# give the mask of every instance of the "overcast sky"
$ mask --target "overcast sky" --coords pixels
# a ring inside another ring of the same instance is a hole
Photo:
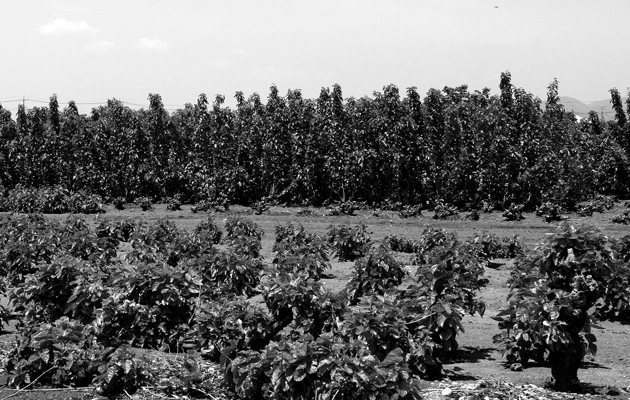
[[[233,95],[240,90],[247,96],[257,91],[265,100],[273,83],[285,95],[288,89],[301,89],[305,97],[316,98],[321,88],[340,83],[344,97],[369,95],[393,82],[404,93],[405,87],[416,86],[423,96],[428,89],[467,84],[472,91],[488,88],[497,94],[500,72],[510,70],[513,84],[545,99],[546,87],[556,77],[560,83],[560,93],[586,102],[607,99],[609,88],[616,87],[625,95],[630,79],[630,28],[630,0],[555,0],[322,0],[169,1],[108,0],[102,1],[70,0],[12,0],[3,2],[0,11],[0,104],[14,112],[17,107],[16,99],[47,100],[55,92],[62,106],[75,99],[81,113],[89,113],[93,104],[113,98],[146,106],[148,93],[158,93],[169,110],[195,102],[200,93],[226,95],[228,105],[234,105]],[[39,104],[27,101],[28,108]]]

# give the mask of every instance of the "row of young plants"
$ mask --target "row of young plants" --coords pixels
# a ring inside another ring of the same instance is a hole
[[[426,249],[427,260],[413,278],[385,247],[373,247],[364,227],[333,226],[324,238],[307,232],[300,225],[277,226],[273,262],[267,266],[260,257],[262,231],[249,220],[227,217],[223,232],[210,218],[188,233],[165,219],[151,225],[132,220],[102,221],[92,230],[84,220],[71,216],[62,224],[35,214],[26,216],[3,216],[0,220],[0,268],[7,278],[2,289],[11,301],[4,320],[19,315],[18,338],[5,367],[11,375],[10,384],[21,388],[37,379],[39,383],[59,386],[96,384],[103,393],[124,389],[131,390],[156,378],[132,349],[138,347],[177,351],[196,351],[221,364],[226,383],[237,397],[294,398],[335,397],[361,398],[377,395],[392,398],[419,398],[420,378],[440,378],[442,362],[457,350],[457,335],[463,331],[461,321],[465,313],[483,313],[484,307],[474,294],[488,282],[482,278],[484,259],[460,244],[453,236],[448,243],[435,244]],[[333,294],[322,284],[332,256],[355,261],[355,273],[344,289]],[[203,389],[203,382],[183,379],[171,382],[171,391]],[[426,231],[424,236],[445,235],[440,231]],[[410,283],[405,289],[400,286],[405,279]],[[261,295],[264,304],[251,298]]]
[[[0,106],[0,185],[10,191],[16,187],[37,188],[59,185],[73,192],[82,190],[110,199],[123,198],[127,202],[146,197],[153,200],[179,196],[181,201],[193,203],[201,200],[254,206],[262,211],[268,198],[286,204],[321,204],[338,201],[364,201],[373,206],[387,203],[413,206],[437,199],[459,206],[489,202],[503,209],[518,203],[531,210],[547,201],[571,208],[597,193],[624,196],[630,193],[630,123],[617,89],[610,90],[616,119],[602,122],[595,112],[580,122],[560,104],[557,81],[550,83],[547,98],[542,100],[513,85],[509,71],[501,74],[498,94],[491,94],[490,89],[470,90],[466,85],[429,90],[423,98],[414,86],[403,90],[388,84],[370,97],[344,98],[340,84],[323,89],[315,100],[304,98],[299,90],[290,90],[283,96],[274,84],[265,99],[255,92],[248,98],[241,92],[235,93],[236,107],[225,107],[223,94],[211,99],[202,93],[197,100],[170,114],[166,111],[159,94],[148,94],[148,108],[134,111],[115,98],[83,115],[72,101],[64,109],[53,94],[47,107],[19,108],[15,117]]]
[[[40,187],[39,188],[27,187],[19,184],[5,193],[4,187],[0,185],[0,212],[31,213],[57,214],[70,213],[75,213],[92,214],[105,212],[103,208],[104,202],[102,198],[98,195],[94,195],[82,190],[71,192],[60,185]]]
[[[521,256],[513,273],[508,309],[495,317],[506,332],[496,338],[505,344],[509,362],[545,361],[550,364],[559,390],[577,389],[564,355],[580,361],[586,349],[595,350],[589,311],[597,297],[605,299],[598,309],[600,316],[628,319],[630,295],[627,290],[630,236],[618,241],[605,237],[592,227],[573,228],[565,224],[537,250],[526,254],[517,237],[501,239],[485,232],[462,243],[453,233],[429,227],[408,247],[393,244],[404,240],[388,238],[382,246],[373,246],[364,226],[332,226],[324,237],[309,233],[300,225],[286,224],[277,227],[273,261],[266,263],[260,256],[262,231],[249,219],[227,217],[222,231],[210,218],[188,232],[163,219],[152,225],[132,220],[102,221],[92,230],[85,221],[72,216],[62,224],[37,215],[0,217],[0,268],[6,278],[2,289],[12,301],[2,314],[5,323],[19,314],[19,336],[5,367],[11,375],[10,384],[20,388],[34,381],[55,386],[96,384],[104,394],[158,381],[171,393],[203,393],[209,382],[187,374],[165,381],[132,351],[136,347],[198,353],[221,365],[225,385],[238,398],[306,399],[311,398],[420,398],[421,379],[441,378],[443,363],[455,354],[465,314],[485,314],[485,305],[475,296],[488,282],[482,275],[490,259]],[[332,256],[355,262],[353,276],[342,290],[333,293],[324,286]],[[414,252],[415,273],[398,261],[389,250]]]

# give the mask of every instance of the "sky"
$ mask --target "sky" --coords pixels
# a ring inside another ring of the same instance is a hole
[[[402,96],[407,87],[415,86],[423,97],[429,89],[466,84],[472,92],[487,87],[497,94],[501,72],[510,71],[513,84],[545,100],[547,86],[557,77],[561,94],[589,102],[610,98],[608,90],[616,86],[624,96],[630,84],[629,28],[630,1],[624,0],[406,0],[239,0],[189,0],[177,1],[155,0],[14,0],[1,3],[0,16],[0,104],[14,114],[20,99],[27,99],[26,107],[45,106],[52,94],[56,94],[62,108],[74,99],[81,113],[89,113],[92,107],[115,97],[135,108],[148,106],[148,93],[160,94],[166,109],[174,110],[195,102],[202,92],[212,99],[219,93],[226,97],[226,106],[235,106],[234,93],[241,90],[247,97],[256,91],[265,100],[273,83],[283,95],[289,90],[300,89],[305,98],[317,98],[322,87],[340,84],[345,98],[369,96],[391,83],[398,86]]]

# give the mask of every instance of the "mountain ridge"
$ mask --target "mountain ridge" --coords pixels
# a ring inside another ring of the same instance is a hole
[[[596,111],[600,118],[607,120],[615,119],[615,112],[609,99],[585,103],[575,98],[568,96],[560,96],[560,103],[564,106],[566,111],[573,111],[578,117],[587,118],[590,111]],[[625,110],[627,98],[623,96],[622,100]]]

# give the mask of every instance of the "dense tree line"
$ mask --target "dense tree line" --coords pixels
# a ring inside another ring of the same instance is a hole
[[[517,202],[531,208],[547,200],[569,207],[598,193],[625,196],[629,191],[630,124],[618,90],[611,89],[611,100],[616,113],[615,121],[601,121],[595,113],[579,122],[559,104],[557,80],[550,84],[546,102],[511,84],[510,72],[501,74],[499,95],[491,95],[489,89],[472,92],[465,86],[430,89],[423,100],[414,86],[402,93],[392,84],[370,97],[344,99],[340,85],[322,89],[318,99],[305,99],[299,90],[291,90],[283,97],[273,85],[265,102],[256,93],[248,97],[237,91],[235,108],[224,107],[225,96],[217,95],[212,104],[203,93],[195,103],[168,114],[158,94],[149,94],[149,109],[131,110],[116,98],[82,116],[72,101],[62,111],[54,94],[47,107],[19,108],[15,117],[0,106],[0,182],[5,192],[19,185],[26,187],[60,185],[71,191],[84,190],[109,198],[124,197],[129,201],[145,195],[157,200],[169,196],[180,196],[184,202],[224,197],[231,203],[249,204],[264,198],[292,204],[320,204],[330,201],[358,200],[376,205],[400,203],[417,204],[439,199],[460,205],[488,200],[501,207]]]

